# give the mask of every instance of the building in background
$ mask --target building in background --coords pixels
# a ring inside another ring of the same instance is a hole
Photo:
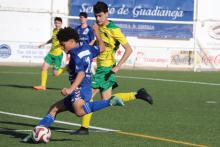
[[[36,1],[32,0],[9,0],[11,1],[0,0],[0,18],[4,18],[1,20],[0,27],[0,62],[8,63],[42,63],[44,57],[50,49],[50,45],[43,49],[37,46],[46,40],[50,39],[54,16],[59,15],[67,16],[69,12],[68,11],[68,0],[40,0]],[[67,20],[64,19],[64,26],[67,25]],[[9,54],[9,50],[11,55],[6,56],[3,54]]]
[[[109,4],[110,9],[109,12],[115,22],[126,31],[128,39],[134,50],[133,54],[125,64],[127,67],[136,68],[141,68],[184,69],[188,69],[197,71],[202,70],[220,70],[220,16],[218,15],[220,11],[218,7],[220,3],[219,0],[196,0],[176,1],[177,3],[168,4],[161,0],[137,0],[123,1],[117,1],[117,5]],[[0,24],[0,63],[41,63],[45,55],[50,47],[48,46],[44,49],[37,48],[37,45],[50,37],[53,17],[60,15],[64,20],[64,25],[73,25],[78,23],[78,16],[74,16],[80,12],[72,8],[77,6],[81,10],[91,12],[89,19],[93,22],[91,3],[97,0],[83,0],[77,3],[79,1],[57,0],[12,0],[8,1],[0,0],[0,17],[5,19]],[[164,6],[172,11],[169,17],[157,17],[149,16],[149,10],[146,6],[151,6],[152,15],[160,10],[162,11]],[[118,58],[124,50],[120,48],[117,52]],[[124,19],[130,20],[130,23],[119,19],[120,17]],[[174,24],[179,21],[184,24]],[[185,11],[183,17],[181,9]],[[109,0],[104,0],[108,3]],[[166,33],[170,31],[171,33]]]

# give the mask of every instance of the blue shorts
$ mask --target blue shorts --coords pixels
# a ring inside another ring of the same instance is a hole
[[[69,111],[74,113],[74,110],[72,106],[75,101],[79,99],[83,99],[85,102],[89,102],[92,96],[92,91],[91,87],[82,87],[78,88],[69,95],[64,98],[64,104],[65,106]]]

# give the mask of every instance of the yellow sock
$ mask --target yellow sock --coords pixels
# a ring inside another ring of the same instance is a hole
[[[65,68],[59,68],[57,72],[57,76],[61,75],[65,70]]]
[[[131,101],[136,99],[135,94],[137,93],[133,92],[130,92],[126,93],[118,93],[114,94],[114,96],[118,97],[124,101],[124,102]]]
[[[45,86],[46,88],[47,76],[47,71],[43,70],[42,70],[41,75],[41,86]]]
[[[82,117],[82,121],[81,126],[85,128],[88,128],[89,127],[92,116],[92,113],[88,113],[90,114],[87,114]],[[92,101],[93,101],[93,99],[89,100]]]
[[[89,127],[92,116],[92,113],[88,113],[90,114],[87,114],[82,117],[82,121],[81,126],[85,128],[88,128]]]

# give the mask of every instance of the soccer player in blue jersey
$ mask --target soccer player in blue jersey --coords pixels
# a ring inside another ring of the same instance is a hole
[[[69,79],[72,85],[68,88],[63,88],[61,91],[62,95],[65,96],[64,99],[61,100],[52,105],[49,110],[48,113],[37,125],[38,126],[50,127],[53,123],[57,114],[61,113],[59,112],[69,111],[75,114],[80,117],[86,114],[100,110],[106,108],[110,106],[122,106],[124,105],[121,99],[117,98],[118,97],[113,96],[108,100],[102,100],[98,101],[90,102],[92,96],[91,79],[91,60],[98,55],[103,48],[104,44],[101,39],[99,35],[98,27],[94,25],[94,31],[96,35],[97,40],[99,40],[99,47],[95,46],[91,46],[87,44],[80,46],[78,45],[79,41],[79,37],[76,31],[70,27],[60,30],[57,36],[60,43],[63,47],[66,53],[70,54],[70,61],[68,66],[69,68]],[[32,139],[32,133],[23,139],[24,143]]]
[[[108,6],[105,2],[98,1],[93,7],[94,14],[96,19],[96,23],[98,24],[100,36],[105,45],[104,49],[97,58],[97,69],[95,74],[92,80],[92,92],[94,97],[98,93],[100,93],[102,99],[106,99],[110,98],[112,94],[112,90],[118,86],[115,76],[120,69],[122,65],[128,58],[131,55],[132,49],[128,41],[125,36],[122,32],[120,28],[113,22],[108,19]],[[116,96],[123,100],[124,102],[131,101],[138,99],[146,101],[148,103],[153,104],[153,99],[143,87],[135,92],[117,93],[113,95]],[[81,127],[76,131],[72,134],[79,135],[85,135],[89,134],[88,128],[92,117],[92,113],[89,114],[82,117],[82,122]],[[115,56],[116,51],[119,47],[120,43],[125,50],[125,51],[121,59],[116,63]]]
[[[82,45],[85,44],[94,45],[95,41],[95,36],[93,30],[93,28],[87,24],[88,18],[87,18],[88,16],[86,12],[80,12],[79,17],[80,23],[81,24],[74,29],[78,32],[79,36],[80,43],[78,44]],[[96,62],[96,58],[94,58],[92,62],[92,72],[94,75],[95,71],[97,65]]]
[[[93,28],[87,24],[88,19],[87,18],[88,16],[86,12],[81,12],[79,15],[80,23],[81,24],[74,29],[78,32],[79,35],[80,45],[86,44],[93,45],[95,41],[95,37],[93,32]]]

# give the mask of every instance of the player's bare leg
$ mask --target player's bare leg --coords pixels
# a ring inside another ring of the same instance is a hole
[[[107,100],[107,99],[111,98],[112,94],[112,87],[109,88],[109,89],[101,93],[101,97],[103,100]]]

